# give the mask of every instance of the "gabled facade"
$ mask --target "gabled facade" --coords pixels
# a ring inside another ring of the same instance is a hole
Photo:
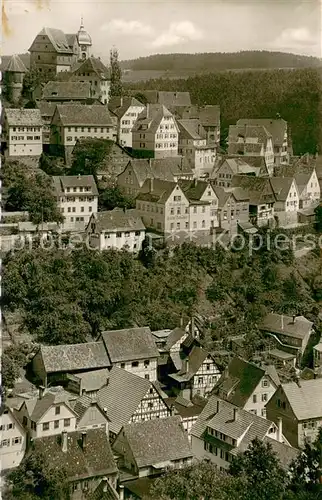
[[[180,110],[180,117],[183,119],[198,119],[206,132],[207,136],[207,143],[215,143],[218,147],[220,143],[220,105],[212,105],[198,106],[190,105]]]
[[[132,148],[132,130],[135,123],[138,117],[144,110],[145,106],[136,99],[134,98],[129,98],[117,97],[109,100],[109,110],[116,116],[118,121],[117,136],[118,143],[123,147]]]
[[[29,156],[40,156],[42,153],[42,139],[43,125],[39,109],[18,109],[8,108],[2,110],[2,145],[5,156],[12,157],[20,156],[24,157]]]
[[[27,442],[27,432],[16,417],[12,410],[4,407],[0,417],[1,444],[0,449],[1,470],[6,471],[19,466],[25,454]]]
[[[89,82],[91,86],[91,96],[96,99],[100,100],[103,104],[107,104],[109,100],[110,78],[109,70],[105,66],[100,59],[94,58],[92,56],[84,60],[72,73],[71,80],[82,82]]]
[[[38,70],[43,73],[52,75],[53,76],[62,71],[69,71],[73,63],[75,62],[73,50],[69,45],[66,35],[59,29],[48,28],[44,27],[34,40],[30,48],[28,49],[30,53],[30,67]]]
[[[77,415],[76,424],[76,430],[82,431],[86,431],[90,429],[101,428],[105,429],[107,435],[109,436],[109,420],[108,416],[104,410],[100,405],[97,400],[85,395],[70,403],[72,407]]]
[[[271,182],[275,197],[274,212],[281,226],[288,226],[286,225],[297,223],[297,213],[299,209],[300,196],[296,182],[294,178],[280,177],[272,177]]]
[[[98,212],[97,214],[92,214],[86,230],[90,246],[101,251],[108,249],[126,249],[131,252],[140,252],[145,236],[146,229],[141,219],[138,215],[135,210],[125,210],[117,208],[111,211]]]
[[[194,170],[195,176],[198,178],[204,176],[212,171],[216,157],[216,147],[215,142],[209,143],[207,140],[207,133],[198,119],[176,120],[179,128],[179,154],[182,154],[187,160],[189,164]]]
[[[145,109],[138,117],[132,129],[132,148],[135,156],[142,157],[162,158],[169,157],[178,156],[178,140],[179,130],[173,114],[163,105],[154,105],[148,104]]]
[[[315,168],[311,172],[300,174],[302,173],[295,174],[294,178],[298,188],[299,194],[299,209],[305,209],[310,207],[315,206],[319,203],[321,196],[321,191],[318,179]]]
[[[275,422],[279,421],[279,418],[283,423],[284,433],[286,438],[291,445],[297,447],[304,447],[305,442],[312,443],[316,439],[319,429],[322,425],[322,378],[311,380],[301,380],[284,384],[278,389],[266,406],[267,418]]]
[[[259,176],[265,168],[264,165],[260,166],[257,161],[257,164],[249,163],[244,159],[239,157],[228,157],[223,160],[214,173],[212,177],[214,180],[215,185],[225,188],[230,188],[233,176],[238,175]],[[263,164],[265,163],[263,159]]]
[[[237,234],[237,224],[241,222],[249,222],[249,205],[250,207],[249,196],[246,190],[232,189],[226,191],[221,187],[212,185],[218,199],[218,227],[227,231],[231,234]]]

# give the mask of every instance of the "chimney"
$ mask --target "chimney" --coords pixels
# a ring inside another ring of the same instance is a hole
[[[39,400],[41,400],[42,399],[44,395],[45,387],[41,385],[40,387],[39,385]]]
[[[296,319],[296,315],[293,315],[292,320],[292,324],[295,324]]]
[[[148,160],[148,164],[150,169],[152,168],[152,160],[150,157]]]
[[[119,500],[124,500],[124,487],[125,486],[121,485],[119,487]]]
[[[149,103],[147,103],[146,106],[146,115],[148,119],[149,117]]]
[[[180,327],[183,328],[183,313],[180,318]]]
[[[85,450],[86,446],[86,432],[82,432],[82,449]]]
[[[79,181],[81,179],[81,175],[79,173],[77,177],[78,179]]]
[[[171,416],[174,416],[175,412],[175,407],[173,404],[170,406],[170,410]]]
[[[233,411],[233,421],[235,422],[238,418],[238,408],[234,408]]]
[[[68,446],[68,436],[66,431],[63,431],[62,434],[62,450],[64,453],[67,452]]]
[[[185,361],[185,372],[186,374],[189,373],[189,359],[188,357]]]
[[[104,385],[108,386],[109,384],[109,376],[106,380],[106,384]]]
[[[105,493],[107,493],[107,485],[108,481],[107,477],[103,477],[102,479],[103,487],[102,491]]]
[[[284,330],[284,318],[282,313],[281,318],[281,329]]]
[[[153,177],[151,177],[150,180],[150,191],[152,194],[153,190]]]
[[[123,105],[123,98],[121,95],[120,100],[120,107],[124,106]]]
[[[197,179],[198,178],[194,177],[193,183],[196,188],[197,185]]]
[[[195,336],[195,319],[193,315],[191,318],[190,327],[190,331],[193,337]]]
[[[277,438],[277,441],[281,443],[282,443],[282,429],[283,431],[282,422],[282,418],[279,417],[278,420]]]
[[[220,401],[218,398],[216,406],[216,413],[219,413],[220,409]]]

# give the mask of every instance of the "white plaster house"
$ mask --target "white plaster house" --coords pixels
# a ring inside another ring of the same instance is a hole
[[[197,119],[185,119],[176,121],[179,128],[179,138],[178,153],[186,157],[197,178],[202,177],[211,172],[214,166],[216,158],[216,147],[215,142],[209,143],[207,140],[207,131],[202,127],[201,122]]]
[[[111,116],[108,110],[107,106],[96,104],[91,105],[75,104],[59,104],[56,108],[51,123],[51,144],[53,145],[71,148],[75,146],[77,140],[87,138],[107,139],[112,141],[116,139],[116,118]]]
[[[99,339],[103,340],[107,354],[112,366],[116,366],[153,382],[157,380],[157,360],[159,356],[158,350],[154,341],[153,336],[149,327],[143,327],[139,328],[131,328],[120,330],[113,330],[102,332]]]
[[[271,183],[276,201],[274,205],[274,213],[278,218],[280,226],[285,226],[297,223],[298,217],[297,213],[299,209],[300,197],[299,191],[295,179],[291,177],[271,177]]]
[[[53,182],[55,191],[57,198],[57,203],[65,220],[64,222],[68,224],[80,223],[83,225],[87,225],[92,214],[97,212],[98,208],[98,192],[94,177],[90,175],[86,176],[79,176],[53,176]]]
[[[110,112],[114,114],[117,118],[118,122],[117,135],[118,142],[122,147],[132,148],[132,130],[136,121],[138,117],[144,110],[145,106],[136,99],[134,97],[130,98],[124,97],[115,97],[110,99],[108,105]]]
[[[91,83],[91,93],[92,97],[100,100],[103,104],[107,104],[109,100],[110,78],[110,74],[108,68],[104,65],[100,59],[90,56],[73,70],[73,73],[70,79],[74,81],[87,82]]]
[[[42,153],[42,143],[43,123],[39,109],[21,109],[5,108],[2,113],[2,142],[4,145],[4,154],[9,157],[18,156],[40,156]]]
[[[319,182],[315,168],[305,173],[296,173],[294,177],[298,188],[299,194],[299,209],[305,209],[316,205],[319,203],[321,196],[321,191]]]
[[[274,366],[270,365],[260,367],[237,357],[232,359],[219,380],[213,391],[218,397],[244,409],[251,413],[265,418],[266,414],[266,405],[276,391],[280,383],[278,375]]]
[[[126,210],[115,208],[115,210],[99,212],[91,216],[86,230],[89,243],[91,247],[101,251],[112,248],[120,250],[127,249],[131,252],[139,252],[142,246],[145,236],[146,229],[141,219],[138,215],[135,210]]]
[[[25,430],[10,408],[4,408],[0,418],[0,430],[1,434],[0,445],[0,454],[1,470],[5,471],[13,468],[18,467],[24,456],[26,450],[27,436],[26,430]]]
[[[132,129],[132,148],[137,156],[147,157],[162,158],[174,156],[178,156],[178,140],[179,130],[174,116],[165,106],[157,104],[147,104],[146,108],[138,117]]]

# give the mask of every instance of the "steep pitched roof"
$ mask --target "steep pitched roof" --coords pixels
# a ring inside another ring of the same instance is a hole
[[[74,481],[94,477],[116,474],[117,470],[113,455],[105,429],[98,429],[89,429],[86,433],[86,445],[84,450],[82,447],[82,433],[77,431],[68,433],[67,438],[67,452],[62,451],[61,436],[51,436],[36,439],[33,443],[34,449],[44,453],[53,468],[63,466],[66,470],[69,481]]]
[[[9,126],[42,126],[42,121],[40,111],[39,109],[23,109],[5,108],[5,112]]]
[[[116,362],[154,358],[158,357],[159,354],[150,329],[149,327],[141,327],[139,328],[131,328],[120,330],[113,330],[102,332],[101,336],[107,351],[109,357],[112,363],[118,363]]]
[[[265,127],[272,137],[273,144],[277,146],[282,146],[284,141],[284,136],[287,131],[287,122],[282,119],[268,119],[262,118],[264,119],[241,119],[237,121],[237,126],[244,126],[248,125],[253,126],[261,126]]]
[[[45,117],[52,118],[54,114],[57,104],[52,102],[42,101],[44,100],[40,100],[35,102],[37,107],[40,111],[41,117]]]
[[[34,406],[30,417],[33,422],[38,422],[47,411],[54,405],[66,405],[71,412],[75,414],[74,410],[73,410],[68,401],[70,395],[66,391],[62,391],[55,394],[51,392],[46,393],[41,399],[37,399]]]
[[[273,451],[277,456],[279,460],[281,465],[284,469],[288,469],[292,461],[296,459],[300,452],[301,451],[297,449],[284,443],[282,443],[268,436],[266,436],[263,441],[265,443],[269,443]]]
[[[65,82],[57,81],[50,81],[46,83],[42,90],[42,99],[68,99],[73,100],[86,99],[91,97],[91,87],[89,82],[81,82],[69,81]]]
[[[203,107],[200,107],[198,111],[200,122],[201,122],[203,126],[207,127],[208,126],[219,126],[220,124],[220,106],[218,105],[207,105]]]
[[[182,119],[177,121],[177,123],[179,127],[180,132],[192,139],[195,140],[201,140],[206,139],[206,132],[201,123],[199,119]]]
[[[294,179],[293,177],[272,177],[271,180],[271,184],[277,201],[286,201],[288,195]]]
[[[90,188],[90,191],[87,191],[87,194],[92,195],[98,195],[98,191],[94,177],[91,175],[77,175],[73,176],[52,176],[54,186],[56,193],[59,198],[63,193],[65,197],[69,195],[64,191],[66,188],[70,188],[85,187]]]
[[[98,403],[105,411],[110,421],[109,428],[113,433],[117,434],[123,425],[129,423],[133,415],[139,406],[140,403],[152,386],[148,380],[138,376],[121,368],[114,366],[110,372],[108,383],[98,391],[97,398]]]
[[[219,208],[223,208],[228,199],[230,198],[231,194],[223,189],[222,187],[216,186],[212,184],[213,189],[218,199],[218,204]]]
[[[153,189],[151,192],[151,180],[147,179],[144,183],[137,196],[136,199],[143,201],[147,201],[161,203],[165,203],[177,185],[176,182],[166,181],[158,179],[153,179]]]
[[[92,493],[89,494],[88,500],[119,500],[119,495],[115,489],[113,487],[108,481],[103,479]]]
[[[146,180],[151,178],[174,182],[176,177],[185,176],[194,176],[191,167],[186,165],[183,157],[178,156],[176,157],[172,157],[156,159],[131,159],[126,168],[132,168],[140,186],[142,186]],[[123,174],[126,169],[121,173]]]
[[[74,45],[75,41],[77,41],[77,35],[75,34],[65,34],[67,42],[68,42],[69,47],[71,47],[71,49]]]
[[[27,69],[23,62],[19,56],[20,55],[12,55],[7,64],[5,71],[9,72],[22,73],[26,73]]]
[[[62,30],[52,28],[44,27],[37,36],[33,43],[29,49],[30,52],[32,52],[34,43],[38,36],[48,36],[48,37],[54,48],[57,53],[68,54],[72,54],[73,52],[68,43],[66,36]]]
[[[186,106],[190,106],[191,104],[190,92],[176,92],[162,91],[158,91],[158,103],[163,105],[169,108],[169,107]]]
[[[231,361],[223,374],[214,388],[213,393],[221,396],[229,402],[240,407],[244,406],[261,380],[265,375],[269,375],[275,384],[279,386],[279,379],[276,370],[270,367],[268,372],[266,367],[260,367],[235,356]]]
[[[250,205],[256,205],[266,203],[275,203],[275,198],[274,193],[269,178],[261,177],[257,177],[241,175],[232,176],[231,187],[239,187],[248,192],[250,199]]]
[[[289,402],[292,409],[298,420],[305,420],[318,418],[322,418],[322,378],[318,378],[311,380],[301,380],[300,384],[293,382],[282,384],[282,388]]]
[[[103,342],[92,342],[90,343],[75,344],[67,345],[45,346],[40,346],[40,351],[46,372],[49,373],[74,371],[84,369],[106,368],[110,366],[110,362],[105,349]]]
[[[109,370],[105,368],[101,369],[90,371],[82,373],[74,374],[73,377],[78,378],[81,383],[82,388],[87,392],[96,391],[98,390],[106,384],[106,381],[109,377]]]
[[[140,107],[144,107],[144,105],[136,99],[133,97],[111,97],[108,103],[108,109],[113,113],[119,118],[122,118],[131,106]]]
[[[124,433],[131,449],[138,467],[152,466],[159,463],[192,457],[192,452],[185,432],[182,426],[181,419],[178,415],[173,417],[151,420],[138,423],[132,423],[124,426]]]
[[[170,350],[172,346],[176,344],[179,340],[186,336],[187,334],[183,328],[177,327],[176,328],[172,330],[168,336],[165,344],[165,348],[166,350]]]
[[[124,232],[133,231],[144,231],[145,227],[140,216],[138,214],[136,210],[128,210],[125,212],[121,209],[115,208],[114,210],[108,211],[99,212],[93,215],[96,222],[96,228],[97,232],[107,231],[111,232],[126,231]]]
[[[187,356],[182,360],[182,364],[180,369],[177,373],[168,375],[172,378],[176,380],[181,382],[188,381],[195,375],[202,365],[208,356],[210,356],[209,352],[208,352],[202,348],[194,345],[191,351],[188,356]]]
[[[107,415],[97,399],[90,397],[86,395],[83,395],[81,396],[75,400],[73,400],[70,404],[77,416],[76,419],[77,424],[80,424],[79,423],[85,414],[87,410],[91,407],[95,407],[96,406],[101,413],[105,418],[107,423],[109,420],[108,415]]]
[[[206,181],[196,180],[191,181],[182,179],[183,180],[179,180],[179,184],[181,188],[188,200],[192,202],[195,201],[200,201],[205,191],[209,186],[209,185]],[[212,188],[210,185],[210,189]]]
[[[114,122],[108,110],[107,106],[96,104],[91,105],[73,104],[58,104],[56,108],[61,121],[64,126],[72,126],[76,125],[83,126],[113,126]]]
[[[102,62],[99,58],[96,58],[92,56],[88,58],[83,62],[83,63],[74,70],[74,73],[94,73],[100,78],[104,79],[108,79],[110,78],[110,74],[108,69]]]
[[[293,323],[293,318],[289,316],[272,313],[268,313],[259,325],[259,330],[267,331],[273,333],[277,333],[296,338],[301,339],[305,338],[308,333],[312,330],[313,323],[302,316],[295,317],[295,321]]]
[[[172,113],[164,106],[159,104],[149,104],[140,114],[137,119],[133,127],[132,132],[136,132],[142,130],[146,130],[152,133],[156,132],[163,117],[173,117]],[[146,127],[148,128],[142,128],[142,126]]]

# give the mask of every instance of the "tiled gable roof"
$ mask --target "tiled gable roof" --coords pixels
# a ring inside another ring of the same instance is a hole
[[[91,189],[86,193],[89,195],[98,195],[98,191],[94,177],[91,175],[77,175],[75,176],[52,176],[54,186],[57,196],[65,195],[65,196],[69,194],[64,192],[64,189],[69,188],[86,187]]]
[[[63,466],[66,470],[69,480],[71,481],[112,474],[116,474],[117,470],[113,455],[105,429],[89,429],[86,433],[86,446],[84,450],[82,447],[82,433],[77,431],[68,433],[67,452],[62,451],[61,436],[51,436],[36,439],[33,443],[33,447],[38,451],[43,452],[50,464],[53,468]]]
[[[73,47],[75,42],[77,41],[77,35],[75,34],[65,34],[67,42],[68,42],[69,47]]]
[[[75,125],[84,126],[113,126],[114,122],[108,110],[107,106],[96,104],[91,105],[75,104],[57,104],[57,111],[63,126],[71,126]]]
[[[183,328],[177,327],[176,328],[172,330],[168,336],[165,344],[165,348],[166,350],[170,350],[172,346],[173,346],[181,339],[187,334]]]
[[[9,126],[42,126],[42,122],[41,115],[39,109],[25,109],[23,108],[19,109],[9,108],[5,108],[5,112]]]
[[[179,180],[179,185],[189,201],[200,201],[205,191],[209,186],[209,185],[206,181],[196,180],[192,181],[188,180]],[[211,185],[209,189],[212,189]]]
[[[87,343],[66,345],[46,346],[41,346],[40,351],[44,366],[47,373],[64,372],[86,369],[105,368],[111,365],[110,364],[103,342],[91,342]]]
[[[69,81],[65,82],[57,81],[50,81],[46,83],[42,90],[42,99],[65,99],[76,100],[90,98],[91,96],[91,87],[89,82],[79,82]]]
[[[271,179],[271,183],[274,193],[275,197],[277,201],[286,201],[288,195],[292,185],[294,178],[292,177],[272,177]]]
[[[182,359],[181,369],[175,374],[170,374],[170,377],[176,380],[181,381],[188,381],[195,375],[202,365],[203,363],[210,354],[202,348],[194,345],[189,355]],[[188,365],[188,370],[186,369]]]
[[[119,500],[120,498],[118,493],[108,481],[109,480],[102,480],[95,490],[91,493],[89,495],[88,500]]]
[[[223,208],[229,198],[230,198],[231,194],[223,189],[222,187],[218,186],[216,186],[212,184],[213,189],[218,199],[218,204],[219,208]]]
[[[5,71],[9,72],[22,73],[26,73],[27,69],[23,62],[19,56],[20,55],[12,55],[8,62],[7,67],[6,65]]]
[[[48,102],[43,100],[36,101],[36,103],[37,108],[40,110],[41,117],[45,117],[52,118],[54,114],[57,104],[52,102]]]
[[[292,337],[300,339],[304,339],[308,333],[312,330],[313,323],[302,316],[296,317],[294,323],[292,317],[286,315],[282,315],[273,313],[268,313],[259,325],[259,330],[267,331],[273,333],[278,333]]]
[[[68,401],[69,394],[65,392],[67,391],[63,391],[56,394],[50,392],[46,393],[41,399],[37,399],[32,412],[30,415],[30,419],[34,422],[38,422],[47,411],[54,405],[63,405],[67,406],[70,411],[74,413]]]
[[[97,400],[108,416],[110,421],[109,428],[113,433],[117,434],[120,430],[122,426],[130,422],[131,418],[137,409],[142,400],[148,392],[151,384],[148,380],[133,374],[123,369],[114,366],[110,371],[108,384],[103,387],[98,391]]]
[[[124,426],[124,433],[138,467],[152,466],[159,463],[164,462],[183,459],[192,457],[192,453],[187,436],[182,426],[181,419],[178,415],[173,417],[151,420],[138,423],[132,423]]]
[[[231,187],[239,187],[243,189],[248,192],[250,199],[250,205],[256,205],[266,203],[275,203],[275,198],[274,193],[269,178],[262,177],[258,177],[242,175],[236,175],[232,177]]]
[[[103,408],[97,399],[90,397],[86,395],[81,396],[75,400],[73,400],[70,404],[77,416],[76,421],[78,425],[79,423],[85,414],[87,410],[91,407],[95,407],[95,405],[98,409],[106,419],[106,423],[108,423],[109,419]]]
[[[131,106],[138,107],[144,107],[144,105],[136,99],[133,97],[123,97],[125,98],[117,97],[111,97],[108,103],[108,107],[111,112],[115,114],[118,118],[122,118]]]
[[[282,388],[297,419],[300,420],[306,420],[320,418],[322,417],[322,378],[319,378],[311,380],[301,380],[299,384],[295,382],[290,382],[286,384],[282,384]]]
[[[241,119],[237,121],[237,126],[244,126],[248,125],[253,126],[264,126],[271,136],[272,136],[273,144],[277,146],[282,146],[284,141],[284,136],[287,131],[287,122],[282,119]]]
[[[96,231],[99,232],[106,231],[111,232],[126,231],[124,232],[139,231],[144,231],[145,227],[143,223],[141,218],[135,209],[131,210],[123,211],[123,209],[116,208],[116,209],[108,211],[99,212],[93,216],[96,222]]]
[[[147,126],[145,130],[152,133],[156,132],[164,116],[165,117],[173,117],[173,115],[165,106],[158,104],[149,104],[140,114],[137,119],[133,127],[132,132],[143,131],[142,126]]]
[[[261,380],[265,375],[266,371],[266,367],[260,367],[235,356],[231,361],[214,388],[213,393],[219,395],[223,395],[224,399],[231,403],[240,407],[244,406]],[[277,386],[279,380],[276,371],[270,368],[271,372],[267,373],[272,379]]]
[[[158,103],[163,105],[169,108],[169,107],[186,106],[190,106],[191,104],[190,92],[176,92],[162,91],[158,91]]]
[[[144,183],[138,194],[136,198],[137,200],[154,202],[161,203],[165,203],[177,185],[176,182],[166,181],[158,179],[153,179],[153,189],[151,192],[151,180],[147,179]]]
[[[198,111],[200,122],[201,122],[203,126],[219,126],[220,124],[220,106],[218,105],[207,105],[203,107],[200,107]]]
[[[33,46],[38,36],[48,36],[49,39],[53,46],[55,51],[58,53],[71,55],[73,53],[71,49],[67,40],[66,36],[62,30],[52,28],[44,27],[41,31],[37,36],[32,45],[29,49],[30,53],[33,49]]]
[[[154,358],[158,357],[159,354],[150,329],[149,327],[140,327],[138,328],[131,328],[120,330],[113,330],[102,332],[101,336],[107,351],[109,357],[112,363],[135,360]]]
[[[184,135],[186,135],[190,138],[194,140],[201,140],[206,139],[206,132],[201,123],[198,119],[182,119],[177,121],[179,128],[180,132]]]
[[[110,75],[108,68],[103,64],[101,60],[92,56],[88,58],[87,58],[83,63],[74,70],[74,73],[80,74],[83,73],[95,73],[98,77],[102,78],[107,79],[111,76]]]
[[[74,374],[73,377],[78,378],[81,383],[81,387],[87,392],[95,391],[98,390],[105,385],[107,380],[109,376],[109,370],[105,368],[81,373]]]
[[[146,180],[151,178],[174,182],[176,177],[185,176],[194,176],[191,167],[186,165],[183,157],[179,156],[177,157],[172,157],[156,159],[131,159],[126,168],[134,169],[133,170],[141,188]]]
[[[300,452],[299,450],[293,447],[266,436],[263,441],[265,443],[269,443],[273,451],[277,456],[279,460],[281,465],[284,469],[288,469],[292,461],[296,459]]]

